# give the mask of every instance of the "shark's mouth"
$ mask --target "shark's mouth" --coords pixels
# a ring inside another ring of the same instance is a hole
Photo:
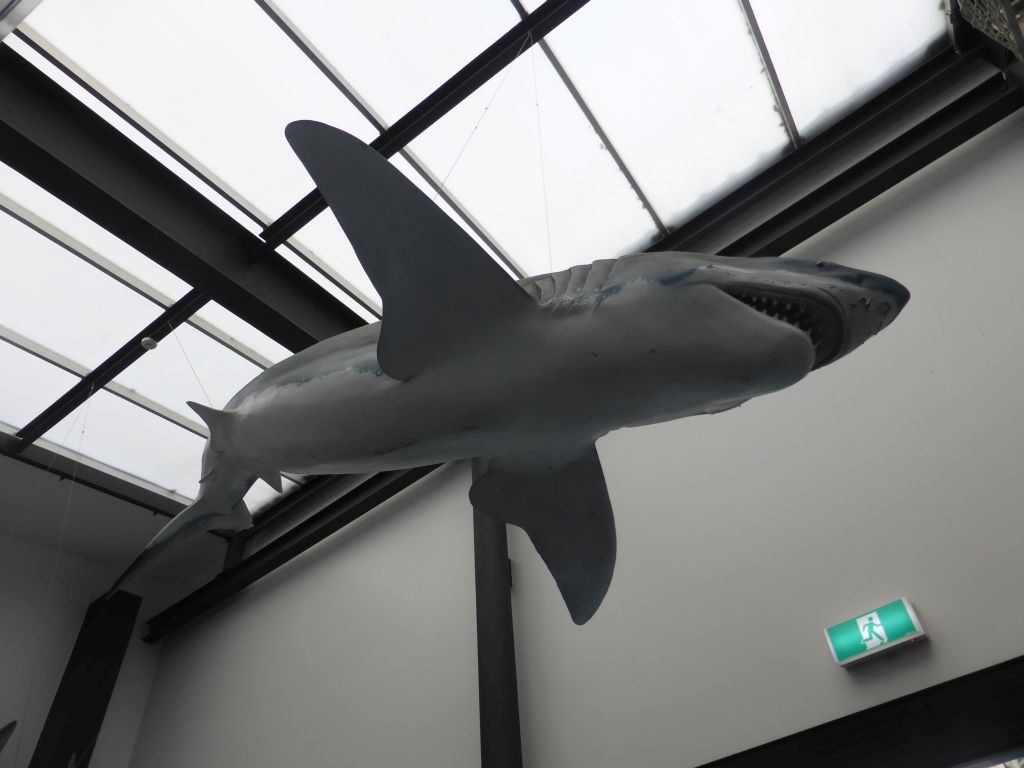
[[[759,286],[755,289],[744,287],[725,290],[727,294],[766,316],[783,321],[806,334],[814,348],[815,356],[814,368],[818,368],[832,361],[840,353],[842,334],[842,323],[837,311],[824,300],[819,300],[804,294],[794,294],[782,291],[765,290]]]

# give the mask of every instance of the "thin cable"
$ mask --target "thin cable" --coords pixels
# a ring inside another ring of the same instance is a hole
[[[502,77],[480,116],[444,177],[440,181],[431,200],[435,202],[440,192],[440,188],[445,188],[448,179],[454,170],[494,101],[508,77],[514,65],[519,59],[528,42],[532,39],[532,31],[525,36],[522,44],[514,60],[506,66]]]
[[[542,184],[542,193],[544,208],[544,215],[548,257],[549,261],[549,272],[554,273],[551,239],[548,199],[544,158],[539,100],[539,95],[536,66],[536,47],[532,51],[531,61],[533,76],[538,149]]]
[[[28,512],[34,504],[43,483],[48,476],[59,457],[58,453],[54,451],[45,471],[39,474],[34,487],[22,509],[18,514],[5,535],[5,540],[0,546],[0,562],[5,562],[6,550],[20,528],[23,521]],[[60,444],[65,445],[81,414],[81,409],[76,411]]]
[[[169,326],[171,329],[171,333],[175,339],[181,352],[193,374],[201,390],[208,405],[213,406],[211,399],[188,355],[180,339],[177,334],[176,330],[173,326]]]
[[[92,387],[83,410],[82,427],[73,466],[71,481],[62,519],[54,561],[51,569],[43,604],[45,608],[51,608],[52,594],[63,546],[67,522],[69,515],[76,485],[77,471],[84,441],[90,403],[96,387]],[[30,673],[28,690],[26,696],[22,722],[27,724],[38,665],[40,643],[34,643],[33,659]],[[14,765],[17,765],[25,729],[21,728],[19,733],[14,755]],[[41,621],[45,620],[45,610]]]

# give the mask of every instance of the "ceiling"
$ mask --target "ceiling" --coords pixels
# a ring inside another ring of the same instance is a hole
[[[642,249],[899,78],[945,36],[945,17],[935,0],[823,3],[812,0],[738,0],[711,4],[694,0],[593,0],[426,130],[392,161],[514,276],[542,273]],[[535,0],[452,0],[395,7],[385,3],[224,0],[201,7],[116,0],[45,0],[4,42],[256,235],[313,187],[284,138],[284,126],[296,119],[321,119],[370,142],[540,3]],[[16,433],[192,287],[7,166],[0,164],[0,266],[6,287],[0,321],[0,430]],[[182,504],[195,497],[206,428],[185,404],[188,400],[220,407],[251,378],[290,351],[212,301],[45,434],[38,443],[64,456],[79,457]],[[277,251],[366,321],[379,317],[380,301],[334,219],[324,212]],[[68,537],[84,556],[112,563],[141,548],[161,522],[87,489],[75,496]],[[20,506],[63,509],[65,485],[35,469],[2,459],[3,531],[50,543],[59,524],[44,515],[18,522]],[[246,500],[257,512],[278,496],[260,481]]]

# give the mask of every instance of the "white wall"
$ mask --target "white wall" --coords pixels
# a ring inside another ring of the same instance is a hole
[[[0,726],[14,719],[19,721],[16,731],[0,755],[0,768],[23,768],[28,765],[89,604],[108,587],[117,572],[64,551],[58,557],[55,549],[0,535]],[[156,660],[156,649],[140,643],[141,624],[127,651],[90,764],[104,768],[127,768]],[[53,510],[34,509],[32,514],[49,515]]]
[[[238,598],[198,624],[167,639],[132,761],[133,768],[279,768],[283,766],[434,766],[456,768],[479,765],[472,526],[467,467],[452,467],[404,493],[246,590]]]
[[[728,413],[614,433],[598,443],[619,525],[618,565],[607,600],[589,625],[574,627],[532,546],[518,530],[512,537],[520,690],[526,760],[531,768],[690,766],[722,757],[1024,653],[1024,571],[1021,567],[1024,421],[1021,292],[1024,287],[1024,221],[1020,205],[1024,167],[1024,117],[1017,114],[805,244],[791,255],[832,261],[889,274],[909,286],[913,299],[893,325],[858,351],[792,388]],[[846,672],[831,661],[821,629],[901,596],[914,602],[932,640],[892,657]]]

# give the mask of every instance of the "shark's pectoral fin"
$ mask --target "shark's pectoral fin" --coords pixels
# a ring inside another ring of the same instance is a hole
[[[616,551],[616,536],[612,511],[598,455],[593,444],[570,455],[500,457],[478,461],[475,469],[479,473],[470,491],[471,500],[477,510],[523,529],[528,535],[553,576],[574,622],[583,625],[593,616],[606,594],[613,574]]]
[[[11,721],[1,728],[0,729],[0,751],[2,751],[5,745],[14,731],[18,721]]]
[[[298,121],[287,126],[286,137],[328,203],[383,302],[384,313],[377,352],[382,371],[393,378],[406,379],[451,354],[471,354],[510,320],[537,310],[534,300],[487,255],[479,245],[380,154],[346,132],[312,121]]]

